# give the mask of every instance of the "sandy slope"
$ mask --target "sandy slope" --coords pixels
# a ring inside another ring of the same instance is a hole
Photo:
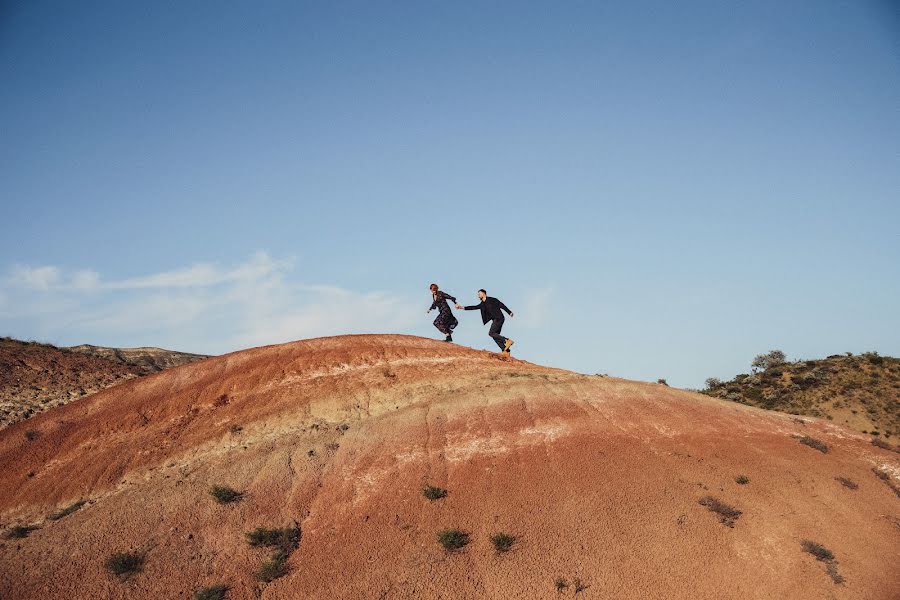
[[[900,481],[900,455],[868,445],[866,437],[821,421],[802,420],[653,384],[586,376],[498,358],[488,353],[407,336],[354,336],[312,340],[233,353],[133,380],[0,431],[0,523],[42,525],[22,540],[3,540],[0,549],[0,598],[188,598],[196,588],[225,582],[231,598],[558,598],[553,582],[559,577],[584,581],[583,598],[846,598],[876,600],[900,597],[900,498],[870,470],[881,468]],[[290,573],[268,585],[252,577],[267,552],[247,546],[243,533],[259,526],[289,526],[301,525],[301,546],[289,557]],[[103,564],[109,553],[130,550],[146,556],[143,571],[123,581],[105,572]],[[834,584],[822,564],[800,549],[805,538],[832,549],[845,583]],[[743,511],[733,529],[725,526],[697,500],[711,494]],[[471,544],[450,554],[435,541],[436,531],[455,526],[471,534]],[[206,493],[211,484],[228,484],[247,493],[241,502],[221,507]],[[497,555],[488,537],[502,530],[519,538],[509,553]],[[89,502],[81,510],[54,522],[45,517],[79,498]],[[447,498],[431,502],[420,493],[425,482],[449,489]],[[810,435],[829,444],[827,455],[799,443],[794,435]],[[856,491],[838,484],[837,475],[859,483]],[[739,473],[752,479],[744,486],[733,481]],[[26,440],[25,425],[39,435]]]

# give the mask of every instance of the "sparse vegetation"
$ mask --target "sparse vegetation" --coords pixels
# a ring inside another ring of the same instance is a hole
[[[733,528],[737,519],[741,516],[742,512],[731,506],[712,496],[703,496],[698,502],[710,511],[718,514],[720,522],[728,527]]]
[[[448,551],[455,551],[461,549],[469,543],[470,538],[469,534],[457,529],[449,529],[440,531],[437,535],[438,542]]]
[[[900,452],[900,448],[896,447],[893,445],[885,441],[879,437],[873,437],[871,440],[871,444],[879,448],[889,450],[895,452]]]
[[[705,380],[705,386],[707,390],[711,390],[719,387],[723,385],[723,382],[719,379],[714,377],[710,377]]]
[[[199,590],[194,593],[194,600],[224,600],[224,599],[229,588],[225,585],[217,585]]]
[[[143,556],[135,553],[115,553],[106,559],[105,566],[108,571],[116,576],[125,577],[140,571],[144,561]]]
[[[665,386],[668,386],[668,384],[665,378],[659,378],[657,381],[657,383]]]
[[[436,500],[441,499],[447,496],[447,490],[443,488],[435,486],[427,485],[423,487],[423,495],[428,499],[432,501]]]
[[[48,518],[54,521],[59,520],[77,511],[85,505],[87,501],[80,500],[51,514]]]
[[[835,480],[845,487],[849,489],[854,490],[858,489],[858,484],[848,478],[841,476],[835,478]]]
[[[735,478],[736,483],[741,484],[739,485],[744,485],[749,484],[750,480],[747,476],[743,475],[740,475]]]
[[[751,374],[739,374],[729,381],[721,381],[711,377],[702,393],[714,397],[787,413],[820,418],[892,441],[892,437],[900,432],[900,411],[897,399],[900,387],[900,359],[866,354],[862,356],[833,355],[820,360],[801,360],[779,363],[780,356],[775,356],[774,365],[764,354]]]
[[[561,593],[563,590],[567,589],[569,584],[565,579],[560,577],[556,579],[554,583],[557,593]]]
[[[506,552],[510,550],[516,540],[516,537],[505,533],[498,533],[490,537],[491,542],[498,553]]]
[[[39,436],[39,432],[35,430],[28,430],[23,433],[25,437],[28,441],[32,441],[38,438]]]
[[[246,538],[249,545],[255,547],[269,547],[288,554],[297,548],[300,542],[301,532],[298,526],[279,529],[271,529],[260,527],[246,534]]]
[[[804,551],[813,555],[816,559],[820,561],[833,560],[834,558],[833,553],[823,546],[810,540],[804,540],[801,544]]]
[[[823,442],[815,438],[808,436],[802,436],[798,438],[799,443],[806,445],[819,451],[823,453],[823,454],[828,452],[828,446]]]
[[[819,561],[826,563],[826,570],[828,574],[837,585],[841,583],[845,580],[837,571],[837,563],[832,552],[820,544],[810,540],[803,540],[800,545],[804,551],[814,556]]]
[[[22,539],[27,538],[31,531],[38,529],[38,527],[31,525],[27,525],[23,526],[14,526],[9,529],[6,533],[4,537],[8,539]]]
[[[282,576],[287,573],[287,562],[288,554],[277,550],[270,559],[262,563],[255,574],[256,579],[265,583],[269,583]]]
[[[573,580],[573,586],[575,594],[578,594],[586,589],[587,585],[582,582],[578,577]]]
[[[773,350],[765,354],[757,355],[753,360],[751,364],[752,368],[756,370],[766,370],[772,367],[784,364],[786,361],[786,356],[784,352],[780,350]]]
[[[210,488],[209,493],[219,504],[226,504],[238,501],[242,498],[243,494],[240,492],[228,486],[223,486],[215,485]]]
[[[274,549],[270,559],[262,563],[254,575],[260,581],[268,583],[282,576],[287,573],[287,561],[289,556],[299,545],[301,537],[301,531],[298,525],[291,527],[279,529],[258,528],[246,534],[247,543],[254,547],[266,547]]]

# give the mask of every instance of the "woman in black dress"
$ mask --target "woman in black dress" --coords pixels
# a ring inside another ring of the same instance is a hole
[[[440,291],[437,284],[431,283],[430,288],[433,299],[433,303],[427,312],[430,313],[431,310],[437,309],[439,313],[433,323],[438,330],[445,334],[445,342],[452,342],[452,331],[458,325],[458,321],[453,314],[447,301],[448,299],[456,303],[456,298],[442,291]]]

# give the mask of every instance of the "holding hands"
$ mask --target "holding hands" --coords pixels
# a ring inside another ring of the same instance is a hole
[[[464,307],[458,303],[456,305],[455,303],[455,308],[459,310],[460,310]]]

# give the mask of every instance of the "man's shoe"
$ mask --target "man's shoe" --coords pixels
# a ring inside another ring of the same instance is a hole
[[[505,347],[503,351],[508,353],[510,349],[510,347],[514,344],[513,340],[507,338],[506,342],[505,343]]]
[[[453,342],[452,337],[451,335],[447,335],[444,341],[447,342]]]

